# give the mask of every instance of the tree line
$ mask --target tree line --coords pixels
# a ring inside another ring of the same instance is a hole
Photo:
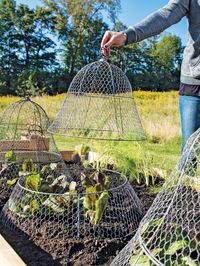
[[[55,94],[67,91],[70,83],[76,73],[85,65],[101,58],[100,43],[104,32],[109,29],[119,31],[123,30],[127,27],[118,20],[118,15],[120,11],[120,0],[89,0],[85,1],[79,0],[43,0],[42,5],[33,9],[26,5],[22,4],[17,5],[14,0],[0,0],[0,95],[21,95],[28,94],[35,95],[44,93]],[[163,90],[178,89],[180,66],[182,58],[183,47],[179,37],[165,33],[159,36],[153,37],[140,43],[118,48],[113,50],[111,55],[108,60],[117,65],[126,73],[134,89],[156,90],[158,91]],[[108,18],[106,24],[105,17]]]

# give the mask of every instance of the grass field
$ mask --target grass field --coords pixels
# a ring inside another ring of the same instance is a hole
[[[93,150],[112,156],[119,170],[129,175],[133,180],[137,172],[142,170],[144,175],[147,174],[151,174],[151,170],[156,167],[156,168],[164,170],[168,173],[174,168],[179,159],[181,146],[181,137],[179,117],[178,106],[178,92],[152,92],[136,91],[134,95],[143,126],[148,137],[147,141],[141,142],[124,142],[102,141],[92,141],[77,139],[79,140],[56,136],[55,139],[60,150],[69,149],[73,149],[74,146],[81,143],[86,143],[90,145]],[[43,107],[52,121],[59,109],[64,98],[65,94],[54,96],[47,96],[37,97],[33,99]],[[9,104],[19,99],[16,97],[0,97],[0,115],[5,107]]]

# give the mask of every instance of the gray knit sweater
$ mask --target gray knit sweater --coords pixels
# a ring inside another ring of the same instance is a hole
[[[140,22],[133,26],[128,28],[125,32],[126,32],[128,37],[127,40],[128,44],[140,41],[160,33],[166,29],[170,26],[176,23],[181,20],[186,15],[188,19],[188,35],[186,49],[185,47],[181,71],[181,82],[183,83],[195,85],[200,85],[200,0],[170,0],[167,5],[153,13]]]

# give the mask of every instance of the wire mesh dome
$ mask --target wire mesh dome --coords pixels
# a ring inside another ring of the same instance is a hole
[[[5,203],[19,175],[24,175],[30,171],[31,167],[36,167],[42,168],[45,164],[56,163],[60,162],[60,166],[64,167],[64,163],[60,154],[57,149],[53,138],[51,134],[47,132],[50,123],[46,113],[39,105],[27,98],[25,98],[8,106],[3,113],[0,123],[0,208]]]
[[[54,257],[64,256],[67,257],[67,252],[61,253],[63,242],[66,246],[77,239],[83,243],[90,240],[95,241],[105,239],[115,242],[118,239],[131,234],[135,232],[143,215],[141,203],[137,196],[125,177],[117,172],[109,170],[105,170],[97,171],[93,169],[87,169],[81,170],[70,170],[70,178],[61,179],[60,185],[64,188],[54,193],[50,192],[44,193],[41,188],[42,184],[38,180],[38,185],[34,184],[31,188],[31,177],[19,180],[12,193],[9,200],[4,207],[2,211],[2,215],[3,223],[10,228],[18,228],[30,236],[34,242],[50,254],[54,246]],[[59,184],[54,182],[48,187],[51,189]]]
[[[64,101],[60,110],[52,125],[50,126],[49,131],[53,133],[67,136],[87,138],[98,139],[121,140],[144,140],[146,137],[142,127],[134,100],[131,86],[129,81],[125,74],[116,66],[108,63],[108,62],[102,59],[100,61],[94,62],[83,67],[74,78],[70,86]]]
[[[195,266],[200,265],[200,129],[193,134],[187,143],[186,147],[181,157],[179,164],[173,172],[156,198],[153,204],[143,219],[136,234],[124,249],[120,252],[111,265],[121,266],[126,265],[135,265],[139,266],[146,265],[167,265],[172,266],[176,265],[191,266]]]

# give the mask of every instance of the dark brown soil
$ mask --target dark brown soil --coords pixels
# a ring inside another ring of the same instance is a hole
[[[19,169],[18,166],[17,166],[12,163],[8,164],[3,170],[0,162],[0,210],[1,210],[9,198],[12,191],[14,187],[15,186],[8,185],[7,182],[10,178],[10,176],[14,177],[14,178],[18,176]]]
[[[51,255],[46,252],[38,246],[36,246],[32,240],[29,240],[28,236],[21,232],[17,230],[15,232],[6,230],[0,223],[0,230],[2,234],[24,261],[28,266],[56,266],[65,265],[69,266],[74,265],[74,266],[97,265],[109,265],[112,260],[115,256],[125,245],[131,237],[127,237],[126,239],[115,240],[105,241],[103,240],[95,241],[92,239],[88,239],[84,241],[70,241],[70,240],[59,243],[59,249],[57,248],[58,244],[56,240],[51,242],[52,246]],[[38,244],[41,246],[45,247],[45,243],[42,239]]]
[[[41,224],[41,235],[43,230],[50,230],[51,227],[54,235],[50,240],[37,236],[34,237],[30,235],[29,236],[18,230],[8,230],[0,224],[0,231],[6,239],[21,257],[28,266],[55,266],[59,265],[72,266],[83,266],[87,265],[96,266],[103,266],[110,265],[110,263],[116,255],[127,243],[132,237],[132,235],[121,239],[103,240],[95,240],[90,237],[78,240],[76,239],[65,239],[59,238],[59,233],[54,233],[59,231],[59,225],[49,221]],[[146,186],[133,185],[134,189],[144,206],[145,213],[149,209],[156,195],[152,195]],[[27,233],[30,226],[31,228],[31,221],[28,221],[21,226]]]
[[[144,213],[146,213],[152,204],[154,199],[155,199],[156,196],[157,195],[150,192],[150,188],[145,185],[140,185],[132,184],[133,187],[138,197],[141,201],[143,205],[144,209]],[[161,180],[160,183],[162,182]]]
[[[9,186],[7,183],[7,180],[6,180],[2,182],[1,181],[0,190],[0,211],[6,203],[10,196],[12,192],[13,188],[13,186]]]

